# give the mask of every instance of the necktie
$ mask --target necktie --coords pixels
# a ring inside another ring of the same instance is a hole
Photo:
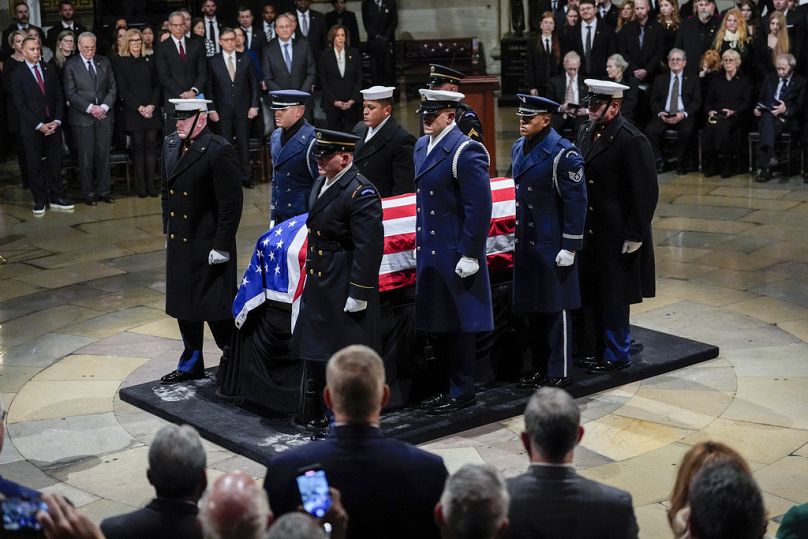
[[[87,61],[88,70],[91,80],[93,84],[94,88],[97,88],[97,74],[91,60]]]
[[[587,30],[586,37],[586,41],[584,46],[585,68],[587,73],[591,73],[591,49],[592,45],[591,32],[591,25],[587,25],[586,30]]]
[[[292,63],[291,54],[289,50],[289,43],[283,44],[284,48],[284,60],[288,70],[291,75],[292,72]]]
[[[550,42],[549,38],[546,38],[545,41],[545,51],[548,56],[550,55]]]
[[[245,45],[246,49],[250,49],[251,47],[251,29],[245,28],[242,27],[245,37]]]
[[[209,22],[209,35],[208,37],[213,44],[216,49],[218,46],[215,33],[215,27],[214,23],[211,19]]]
[[[181,60],[185,60],[186,58],[186,56],[185,49],[184,49],[182,41],[180,39],[179,44],[179,55]]]
[[[301,32],[304,36],[308,37],[309,29],[308,12],[302,14],[301,19]]]
[[[642,48],[644,43],[645,26],[641,25],[640,24],[639,44],[640,48]]]
[[[551,7],[551,8],[554,13],[557,9],[557,0],[552,0]]]
[[[781,78],[780,83],[778,86],[778,90],[775,97],[776,100],[780,100],[782,95],[785,93],[788,83],[787,79],[785,78]]]
[[[227,68],[229,76],[231,81],[234,81],[236,72],[236,68],[234,60],[234,55],[232,54],[228,56]]]
[[[674,80],[669,98],[668,109],[668,113],[679,113],[679,94],[680,84],[678,75],[674,75]]]
[[[273,34],[273,28],[271,24],[269,24],[265,23],[265,33],[267,40],[268,41],[269,41],[274,37]]]
[[[45,95],[45,87],[43,78],[39,70],[38,64],[34,66],[34,71],[38,86],[42,94]],[[49,116],[49,108],[46,104],[45,109],[45,113],[48,118]]]
[[[574,79],[569,77],[565,94],[565,103],[575,103],[574,86]]]

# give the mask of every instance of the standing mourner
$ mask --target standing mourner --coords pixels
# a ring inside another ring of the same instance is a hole
[[[573,382],[570,373],[572,354],[572,328],[568,310],[580,308],[580,296],[576,255],[583,245],[583,235],[587,199],[583,159],[580,152],[550,126],[553,113],[560,105],[545,98],[519,94],[520,137],[514,144],[512,151],[513,173],[516,192],[516,232],[514,261],[513,300],[515,310],[527,313],[534,372],[520,380],[519,386],[534,389],[543,386],[564,387]]]
[[[273,168],[270,210],[270,227],[306,212],[312,187],[318,175],[318,167],[312,151],[315,141],[315,129],[304,119],[305,105],[311,94],[296,90],[270,91],[271,107],[275,112],[275,122],[278,127],[272,134],[269,142]]]
[[[348,345],[361,344],[380,350],[380,335],[378,325],[380,313],[378,280],[384,245],[381,199],[376,188],[353,164],[353,152],[359,137],[344,133],[318,129],[313,153],[321,174],[311,192],[307,219],[308,239],[305,270],[307,274],[301,302],[300,315],[295,325],[291,347],[304,363],[304,380],[314,382],[302,385],[320,395],[325,385],[325,364],[334,353]],[[327,427],[327,422],[317,422],[318,427]]]
[[[418,112],[422,115],[425,135],[418,140],[415,147],[416,220],[416,257],[415,328],[429,333],[434,338],[436,358],[447,370],[448,390],[423,402],[421,407],[431,415],[447,414],[475,403],[474,362],[476,355],[475,337],[477,333],[493,330],[492,302],[486,255],[486,246],[492,210],[492,197],[488,172],[489,156],[484,146],[464,135],[455,122],[463,93],[420,89],[422,100]]]
[[[588,205],[583,246],[580,262],[583,327],[578,327],[580,363],[592,373],[606,372],[630,366],[630,337],[629,319],[630,305],[655,295],[653,240],[651,236],[651,223],[658,199],[658,185],[652,148],[646,137],[620,114],[623,92],[629,88],[615,82],[587,79],[589,121],[579,133],[576,145],[584,155]]]
[[[232,302],[237,290],[236,234],[242,213],[243,198],[238,161],[234,147],[223,138],[212,133],[207,127],[207,104],[212,101],[201,99],[170,99],[177,121],[177,130],[165,139],[162,152],[163,202],[163,226],[166,237],[166,314],[177,319],[184,346],[177,369],[161,378],[162,383],[168,384],[204,378],[203,341],[203,326],[206,321],[217,345],[227,355],[233,327]]]

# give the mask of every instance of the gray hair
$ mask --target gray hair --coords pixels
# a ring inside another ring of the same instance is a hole
[[[174,497],[181,497],[191,494],[200,486],[205,474],[206,462],[206,454],[197,431],[192,427],[187,425],[179,426],[171,424],[164,427],[157,433],[149,449],[149,478],[159,496]]]
[[[169,20],[173,17],[179,17],[183,19],[184,21],[185,17],[185,16],[183,12],[178,10],[174,11],[169,14],[166,20]]]
[[[687,58],[686,53],[683,49],[677,48],[672,48],[669,52],[667,56],[668,59],[670,59],[671,55],[675,53],[681,54],[682,57],[686,62]]]
[[[577,61],[580,65],[581,59],[581,58],[579,54],[575,51],[571,50],[565,54],[563,58],[563,64],[566,64],[568,60],[572,60]]]
[[[527,404],[524,416],[526,430],[536,449],[540,451],[543,458],[552,462],[559,462],[576,446],[578,429],[580,422],[580,410],[573,398],[564,389],[544,387],[534,393]]]
[[[207,488],[200,502],[200,507],[197,519],[204,539],[264,539],[271,513],[267,493],[261,486],[251,480],[247,483],[228,490],[227,486],[219,487],[222,477],[217,482]]]
[[[440,501],[446,526],[457,536],[466,539],[490,539],[494,537],[507,517],[510,498],[502,478],[495,468],[488,465],[466,464],[447,479]]]
[[[276,16],[276,21],[281,18],[287,18],[293,25],[297,24],[297,19],[295,15],[290,12],[285,12]]]
[[[80,34],[77,38],[77,43],[80,43],[82,39],[92,39],[93,41],[97,41],[97,38],[95,34],[89,31],[85,31]]]
[[[312,517],[302,513],[287,513],[274,522],[270,529],[266,539],[325,539],[326,536],[324,531]]]
[[[608,57],[607,61],[613,61],[617,67],[621,69],[624,72],[629,65],[629,64],[622,55],[616,53]]]
[[[790,53],[780,53],[775,57],[775,62],[781,58],[786,60],[789,66],[793,69],[796,65],[797,61],[794,55]]]

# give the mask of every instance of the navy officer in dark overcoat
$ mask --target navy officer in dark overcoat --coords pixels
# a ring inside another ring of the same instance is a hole
[[[166,237],[166,313],[177,319],[184,347],[177,369],[161,378],[165,385],[204,377],[203,346],[203,323],[207,322],[218,347],[227,353],[233,329],[232,303],[237,291],[236,235],[242,212],[243,199],[239,163],[234,147],[224,138],[214,134],[207,128],[207,104],[212,101],[201,99],[171,99],[177,119],[176,130],[164,140],[162,156],[162,192],[163,226]]]
[[[422,102],[418,111],[422,116],[426,134],[417,141],[415,149],[416,221],[416,329],[423,330],[435,337],[435,356],[448,372],[448,391],[424,401],[421,406],[433,415],[445,414],[475,403],[474,375],[475,333],[493,330],[492,302],[486,254],[486,243],[490,226],[492,199],[488,171],[489,157],[484,146],[463,134],[455,122],[458,105],[464,97],[462,93],[421,89]]]
[[[271,135],[269,143],[273,169],[270,214],[270,227],[307,211],[310,193],[313,185],[318,176],[317,164],[312,151],[315,139],[315,129],[305,118],[305,105],[311,94],[296,90],[280,90],[271,92],[271,109],[275,111],[275,122],[278,127]]]
[[[513,175],[516,192],[516,222],[513,283],[513,303],[515,311],[527,313],[533,368],[533,372],[520,380],[519,386],[534,389],[543,386],[565,387],[572,382],[570,371],[572,360],[572,326],[569,310],[580,308],[580,297],[576,253],[581,250],[587,201],[583,159],[579,150],[550,126],[557,103],[545,98],[519,94],[520,137],[514,144],[512,150]]]
[[[620,115],[623,93],[628,87],[614,82],[586,79],[589,120],[578,133],[576,145],[584,155],[588,205],[583,248],[579,262],[582,302],[582,324],[575,325],[581,364],[592,373],[606,372],[627,367],[631,364],[630,353],[631,339],[629,321],[630,305],[642,302],[644,297],[653,297],[655,292],[654,258],[651,223],[658,200],[658,183],[653,151],[645,135]]]
[[[352,157],[358,137],[346,133],[317,129],[313,151],[321,174],[311,192],[307,219],[308,237],[306,253],[306,281],[302,296],[300,313],[293,331],[292,349],[304,362],[304,386],[320,395],[325,384],[325,364],[336,351],[351,344],[363,344],[380,351],[380,334],[378,324],[380,315],[379,286],[379,272],[384,246],[381,199],[375,186],[353,166]],[[314,380],[311,387],[307,380]]]

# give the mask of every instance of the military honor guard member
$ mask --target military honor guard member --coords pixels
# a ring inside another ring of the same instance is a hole
[[[430,75],[427,84],[427,88],[433,90],[459,92],[461,82],[465,77],[464,73],[436,64],[430,64]],[[478,142],[483,143],[483,129],[480,118],[477,114],[470,106],[462,102],[458,105],[457,112],[456,123],[461,132],[470,138]]]
[[[209,99],[170,99],[176,115],[177,130],[165,138],[162,155],[162,190],[163,228],[166,235],[166,313],[177,319],[184,346],[177,369],[161,378],[162,383],[168,384],[204,378],[203,343],[203,326],[206,321],[217,345],[227,355],[233,329],[232,301],[237,291],[236,235],[241,216],[243,201],[239,164],[234,147],[224,138],[214,134],[207,128],[207,106]]]
[[[418,140],[415,147],[416,220],[416,255],[415,328],[429,333],[434,339],[436,357],[447,369],[449,390],[425,401],[420,405],[431,415],[446,414],[476,403],[474,383],[475,334],[493,330],[492,301],[486,255],[486,246],[492,210],[488,154],[484,146],[463,134],[455,122],[463,93],[421,89],[421,105],[417,112],[422,115],[425,135]]]
[[[353,153],[359,137],[350,134],[318,129],[313,152],[321,174],[311,192],[307,221],[308,237],[305,270],[307,275],[301,301],[300,313],[294,329],[291,348],[304,363],[304,388],[313,389],[319,397],[325,386],[325,364],[335,352],[350,344],[363,344],[380,351],[381,339],[378,323],[380,315],[379,272],[384,246],[381,200],[377,188],[353,166]],[[317,421],[314,426],[320,429],[327,427],[327,422]],[[307,380],[314,380],[312,388]]]
[[[579,256],[583,327],[577,326],[579,365],[588,367],[590,373],[606,372],[631,366],[630,351],[631,340],[629,322],[630,305],[655,295],[654,257],[651,224],[658,198],[658,186],[653,151],[649,142],[641,131],[625,120],[620,113],[623,93],[629,87],[615,82],[587,79],[589,120],[579,132],[576,145],[584,155],[588,206],[582,252]]]
[[[273,167],[270,212],[270,227],[304,213],[308,210],[309,197],[315,180],[318,176],[318,167],[312,151],[315,141],[315,129],[304,117],[306,103],[311,94],[298,90],[280,90],[270,92],[271,100],[271,109],[275,111],[275,120],[277,128],[272,134],[269,142]]]
[[[570,372],[572,361],[572,325],[569,311],[581,306],[576,253],[582,249],[587,197],[583,158],[579,150],[550,126],[553,114],[560,104],[545,98],[519,94],[520,137],[512,147],[513,175],[516,193],[516,228],[514,254],[513,295],[514,311],[527,313],[533,372],[519,381],[521,387],[535,389],[544,386],[564,387],[572,383]]]

